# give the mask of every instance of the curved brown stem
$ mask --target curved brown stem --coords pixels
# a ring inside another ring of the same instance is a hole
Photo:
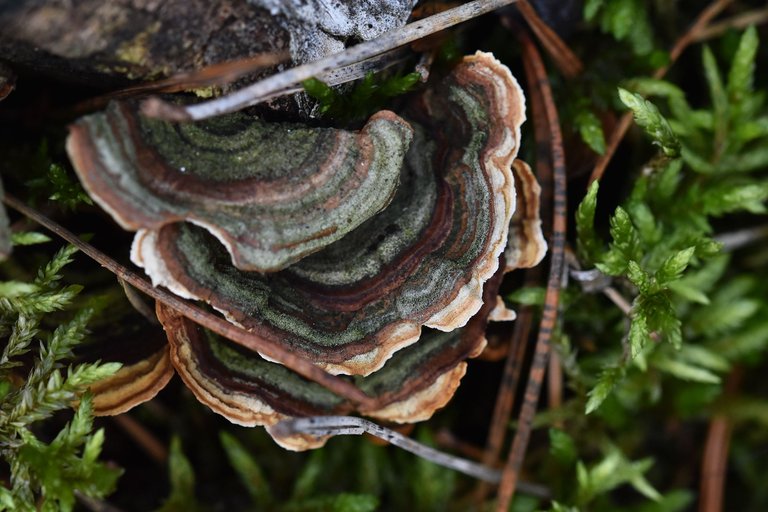
[[[71,232],[13,197],[6,195],[3,200],[7,205],[37,222],[79,249],[85,254],[122,279],[142,292],[172,308],[182,315],[214,332],[246,347],[255,347],[261,354],[280,363],[306,378],[319,384],[338,395],[347,399],[359,406],[371,409],[377,408],[376,401],[349,382],[326,372],[309,361],[293,353],[276,343],[259,337],[230,323],[224,319],[200,308],[162,289],[154,287],[145,279],[89,244],[81,240]]]
[[[538,88],[542,95],[544,110],[550,133],[549,159],[552,165],[553,181],[552,226],[550,267],[547,282],[544,306],[532,363],[519,418],[517,430],[502,475],[497,501],[496,510],[500,512],[508,510],[509,504],[515,491],[531,432],[532,424],[540,394],[550,350],[550,342],[558,317],[558,309],[565,257],[566,231],[567,227],[566,214],[567,183],[566,179],[565,158],[559,119],[544,65],[540,55],[530,38],[524,31],[519,36],[523,51],[523,61],[530,88]]]
[[[694,23],[676,42],[670,51],[669,62],[654,72],[653,78],[658,79],[663,78],[666,73],[690,44],[696,41],[699,35],[719,13],[731,4],[735,0],[716,0],[705,9],[698,17]],[[632,112],[627,112],[621,118],[608,141],[605,152],[597,161],[590,177],[589,183],[600,180],[622,140],[632,123]]]
[[[716,414],[711,419],[706,440],[702,459],[699,506],[699,512],[719,512],[723,510],[724,494],[728,456],[732,430],[731,420],[724,414]],[[737,391],[741,382],[742,372],[741,368],[735,367],[726,381],[724,394],[726,397],[734,395]]]
[[[531,308],[524,308],[518,314],[510,342],[510,346],[505,363],[486,443],[485,449],[482,456],[482,463],[488,466],[495,466],[498,462],[514,406],[516,392],[520,379],[531,327],[533,312]],[[476,502],[481,503],[488,493],[489,487],[487,483],[479,482],[474,497]]]
[[[553,61],[561,73],[567,78],[573,78],[579,75],[583,70],[583,64],[579,58],[559,36],[556,32],[549,27],[539,16],[535,9],[530,4],[527,0],[518,0],[516,6],[532,30],[547,53]]]

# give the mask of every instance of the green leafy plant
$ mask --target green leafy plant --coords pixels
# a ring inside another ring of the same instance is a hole
[[[304,81],[303,85],[307,94],[318,102],[320,114],[334,118],[349,121],[363,119],[378,109],[390,99],[413,90],[422,77],[419,73],[413,72],[403,75],[397,75],[383,79],[379,79],[372,73],[368,74],[347,93],[343,94],[319,80],[314,78]]]
[[[44,198],[55,202],[60,205],[62,209],[72,211],[82,204],[93,205],[93,202],[74,176],[61,165],[52,161],[49,152],[48,143],[44,140],[40,145],[35,156],[25,167],[30,168],[30,174],[35,177],[26,180],[26,185],[31,189],[33,198]]]
[[[627,202],[617,209],[610,222],[611,244],[601,255],[593,224],[598,188],[593,187],[580,206],[577,215],[578,247],[580,256],[606,274],[622,280],[636,290],[627,337],[629,352],[619,365],[605,367],[590,395],[586,410],[593,411],[607,396],[607,391],[616,385],[630,361],[640,369],[647,369],[650,358],[654,368],[682,379],[705,383],[719,383],[718,374],[730,368],[728,362],[708,347],[700,345],[683,346],[683,323],[690,330],[701,316],[696,307],[707,309],[707,318],[727,318],[731,328],[741,326],[759,307],[753,300],[737,301],[719,314],[713,310],[710,294],[714,283],[690,271],[691,266],[701,268],[702,276],[709,269],[701,264],[719,253],[719,245],[712,235],[711,218],[740,211],[756,213],[765,211],[768,187],[762,179],[748,175],[750,171],[768,163],[768,157],[746,168],[742,164],[746,152],[753,160],[768,148],[768,134],[755,130],[727,129],[738,126],[761,126],[764,97],[750,95],[757,45],[756,32],[752,28],[744,33],[730,69],[728,83],[723,86],[711,52],[704,49],[704,69],[711,95],[712,111],[692,111],[681,92],[669,83],[650,80],[633,81],[635,89],[647,94],[657,94],[667,97],[673,117],[669,122],[656,106],[638,94],[619,89],[620,98],[633,111],[636,121],[661,148],[664,157],[651,162],[649,173],[638,178]],[[662,349],[654,340],[667,340],[674,350]],[[706,160],[691,154],[699,154],[706,148],[714,148]],[[690,119],[706,121],[684,129],[680,128]],[[713,321],[709,331],[719,326]]]
[[[0,486],[0,508],[18,510],[73,510],[77,492],[92,498],[104,497],[113,490],[121,471],[98,460],[104,440],[104,430],[93,431],[91,397],[84,393],[89,385],[111,375],[120,368],[116,363],[91,363],[65,367],[65,362],[72,357],[72,349],[83,342],[91,309],[77,311],[74,317],[48,332],[42,324],[47,314],[67,308],[82,287],[61,284],[61,270],[71,261],[76,249],[68,245],[57,252],[48,264],[41,268],[33,282],[7,281],[0,284],[0,328],[6,341],[0,360],[0,442],[2,455],[10,467],[10,486]],[[69,409],[79,401],[74,418],[48,443],[36,433],[34,427],[58,411]],[[44,236],[33,233],[15,234],[14,240],[29,244],[46,240]],[[39,349],[34,349],[34,343],[40,343]]]
[[[645,3],[640,0],[587,0],[584,5],[584,18],[588,21],[597,21],[602,31],[611,34],[617,41],[627,41],[637,55],[649,54],[653,48],[653,34]]]

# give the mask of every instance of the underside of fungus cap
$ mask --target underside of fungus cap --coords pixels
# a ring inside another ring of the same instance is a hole
[[[487,53],[467,58],[418,103],[412,114],[420,118],[432,116],[431,126],[414,125],[414,137],[399,178],[400,184],[391,205],[340,240],[276,274],[264,275],[241,271],[228,264],[225,248],[204,230],[189,224],[178,223],[138,233],[131,256],[156,282],[187,298],[205,300],[233,322],[263,337],[283,344],[333,373],[368,374],[379,369],[394,352],[417,341],[424,326],[448,332],[463,326],[481,307],[483,285],[498,268],[498,256],[505,250],[516,194],[511,166],[518,149],[520,123],[524,120],[522,93],[507,69]]]
[[[106,111],[84,117],[71,126],[66,150],[87,192],[125,229],[157,229],[169,223],[188,221],[204,227],[225,245],[235,267],[272,273],[339,239],[386,206],[394,195],[406,151],[413,133],[407,123],[389,110],[375,113],[359,132],[311,127],[293,123],[270,123],[239,113],[197,123],[179,124],[142,117],[135,102],[111,103]]]
[[[78,348],[75,354],[78,363],[107,362],[119,362],[122,366],[116,373],[89,386],[89,390],[93,396],[93,412],[98,416],[109,416],[123,413],[142,403],[154,398],[159,391],[163,389],[174,374],[169,348],[166,338],[156,327],[140,320],[134,327],[123,332],[116,332],[112,328],[107,333],[105,329],[98,330],[91,335],[92,341]]]

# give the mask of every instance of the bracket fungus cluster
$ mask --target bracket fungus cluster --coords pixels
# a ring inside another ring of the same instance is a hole
[[[444,78],[416,98],[401,117],[387,110],[373,115],[359,132],[265,122],[238,114],[196,124],[177,124],[141,118],[134,103],[113,104],[104,112],[85,117],[72,126],[67,148],[85,189],[124,227],[136,231],[131,257],[158,284],[183,297],[203,301],[257,337],[280,344],[333,374],[344,374],[373,401],[363,409],[258,354],[255,347],[240,345],[211,333],[160,303],[157,313],[167,332],[173,366],[198,399],[236,424],[269,426],[286,417],[357,412],[396,423],[426,420],[450,399],[466,369],[466,361],[484,348],[486,321],[514,319],[497,295],[504,272],[538,263],[546,250],[538,217],[538,186],[528,166],[516,159],[524,113],[524,96],[508,69],[491,55],[480,53],[464,59]],[[273,430],[272,434],[281,445],[297,450],[319,446],[324,440],[302,436],[285,437]]]

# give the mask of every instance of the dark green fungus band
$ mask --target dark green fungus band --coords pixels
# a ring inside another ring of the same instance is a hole
[[[373,115],[359,133],[329,128],[314,128],[292,123],[269,123],[238,113],[198,123],[172,123],[141,117],[134,102],[111,103],[106,111],[84,117],[71,126],[67,146],[70,159],[89,194],[127,230],[156,229],[168,223],[186,220],[205,227],[224,244],[237,268],[266,272],[276,271],[337,240],[385,207],[393,196],[412,135],[411,127],[391,111],[383,111]]]
[[[449,331],[465,325],[481,306],[483,285],[498,269],[498,258],[505,248],[516,194],[511,166],[518,147],[520,125],[524,118],[522,93],[507,69],[488,54],[479,54],[464,60],[451,74],[423,98],[413,116],[425,119],[426,129],[418,125],[400,177],[401,184],[390,206],[341,240],[276,274],[264,275],[240,271],[228,263],[225,249],[202,229],[181,223],[138,234],[132,257],[156,282],[185,297],[205,300],[233,321],[260,336],[280,342],[334,373],[368,374],[378,369],[396,351],[418,340],[423,326]]]
[[[263,359],[258,354],[207,331],[163,305],[158,303],[158,316],[165,328],[170,344],[173,364],[186,384],[201,402],[233,422],[247,426],[260,425],[270,426],[285,418],[320,415],[347,414],[355,412],[353,406],[316,383],[304,379],[281,365]],[[357,411],[376,418],[402,423],[426,420],[450,400],[466,370],[465,359],[475,356],[485,345],[485,323],[500,284],[502,271],[485,285],[485,305],[466,327],[449,332],[427,331],[418,343],[400,351],[391,358],[382,369],[367,377],[356,377],[355,384],[378,402],[376,409]],[[270,431],[278,443],[287,448],[299,450],[319,447],[326,439],[309,436],[282,437]]]

